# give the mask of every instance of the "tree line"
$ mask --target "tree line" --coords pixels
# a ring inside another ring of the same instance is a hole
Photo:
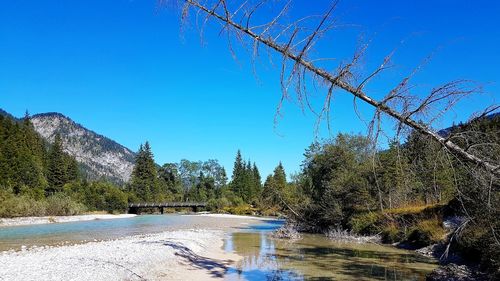
[[[128,202],[193,201],[209,202],[210,210],[249,212],[255,212],[255,208],[261,206],[263,189],[260,173],[256,163],[244,160],[239,150],[236,155],[232,176],[229,178],[223,166],[215,159],[204,161],[191,161],[184,159],[177,163],[167,163],[161,166],[156,164],[150,144],[146,142],[140,146],[135,161],[135,165],[129,182],[123,185],[117,185],[104,179],[96,180],[87,179],[76,159],[64,151],[64,144],[60,135],[55,135],[52,143],[46,142],[35,130],[28,114],[20,120],[1,113],[0,118],[0,199],[1,203],[0,216],[53,215],[75,214],[87,211],[98,211],[121,212],[126,211]]]
[[[257,165],[249,160],[245,161],[239,149],[236,154],[231,178],[229,179],[224,167],[215,159],[204,161],[191,161],[184,159],[177,163],[167,163],[160,167],[155,165],[154,157],[148,142],[140,146],[136,159],[136,163],[129,184],[125,187],[131,195],[129,199],[135,202],[174,201],[191,201],[208,202],[209,210],[254,214],[263,211],[263,207],[276,192],[266,192],[265,190],[280,188],[286,184],[286,176],[281,162],[274,173],[280,176],[271,175],[263,186],[260,173]]]

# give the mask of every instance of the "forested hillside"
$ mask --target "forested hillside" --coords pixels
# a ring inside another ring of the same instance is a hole
[[[54,204],[36,204],[45,200],[54,201],[66,183],[78,180],[78,164],[74,158],[63,152],[60,137],[56,136],[53,146],[47,144],[34,129],[28,115],[22,120],[16,120],[6,115],[0,115],[0,200],[4,204],[0,204],[0,215],[12,216],[29,214],[36,215],[42,215],[46,213],[61,213],[55,210],[46,210],[51,208],[55,208]],[[80,206],[71,206],[74,202],[66,198],[59,198],[62,204],[67,204],[77,210]]]
[[[63,145],[64,151],[76,158],[80,166],[82,172],[82,176],[90,180],[97,180],[102,178],[120,184],[126,183],[130,178],[134,163],[135,154],[127,148],[108,138],[94,132],[71,120],[70,118],[58,113],[45,113],[33,115],[30,119],[36,131],[48,142],[53,142],[56,135],[60,135]]]

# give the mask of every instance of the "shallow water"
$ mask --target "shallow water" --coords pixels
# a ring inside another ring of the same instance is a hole
[[[275,223],[268,223],[232,234],[225,241],[225,250],[244,256],[244,259],[228,272],[225,280],[364,280],[425,280],[425,275],[434,269],[436,265],[434,261],[420,256],[410,251],[402,250],[392,247],[373,244],[341,243],[332,241],[321,235],[304,235],[302,239],[295,242],[271,238],[269,235],[272,230],[280,225]]]
[[[425,280],[425,275],[437,266],[433,261],[417,255],[410,251],[401,250],[391,247],[372,244],[338,243],[331,241],[320,235],[304,235],[303,239],[294,242],[271,238],[270,233],[282,225],[283,221],[263,221],[257,224],[240,223],[237,231],[229,234],[225,242],[225,251],[234,252],[244,257],[241,262],[229,269],[226,275],[226,280],[385,280]],[[126,236],[153,233],[170,230],[197,228],[213,228],[216,221],[219,225],[226,221],[226,226],[234,226],[235,222],[210,217],[170,214],[168,215],[144,215],[130,218],[73,222],[37,225],[6,227],[0,227],[0,250],[20,250],[22,246],[56,245],[86,241],[114,239]]]
[[[56,245],[72,243],[79,243],[83,241],[103,240],[114,239],[127,236],[154,233],[164,231],[191,228],[204,224],[211,218],[196,216],[172,214],[166,215],[143,215],[130,218],[86,221],[47,224],[5,227],[0,227],[0,251],[11,250],[11,249],[18,250],[23,246],[29,247],[34,246]]]

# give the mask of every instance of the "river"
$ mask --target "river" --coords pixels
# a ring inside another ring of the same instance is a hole
[[[375,244],[339,243],[328,239],[321,235],[304,235],[302,239],[294,242],[271,238],[269,234],[281,225],[282,221],[262,221],[257,224],[240,227],[235,231],[227,234],[223,250],[243,256],[243,259],[229,268],[225,276],[225,280],[389,280],[425,280],[425,275],[436,267],[436,263],[432,260],[419,256],[413,252]],[[200,216],[170,215],[145,215],[131,218],[22,226],[0,228],[0,251],[11,250],[46,245],[61,245],[89,241],[114,239],[127,236],[162,232],[168,230],[189,229],[194,227],[211,228],[206,224],[207,218]]]

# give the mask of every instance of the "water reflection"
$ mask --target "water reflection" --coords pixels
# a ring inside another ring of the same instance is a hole
[[[226,251],[237,253],[245,257],[242,261],[228,272],[225,279],[231,280],[425,280],[425,275],[437,266],[433,261],[417,255],[412,252],[374,244],[357,244],[333,242],[320,235],[305,235],[303,239],[295,242],[272,238],[268,235],[273,228],[272,224],[266,229],[252,229],[232,234],[227,240],[225,246]]]

